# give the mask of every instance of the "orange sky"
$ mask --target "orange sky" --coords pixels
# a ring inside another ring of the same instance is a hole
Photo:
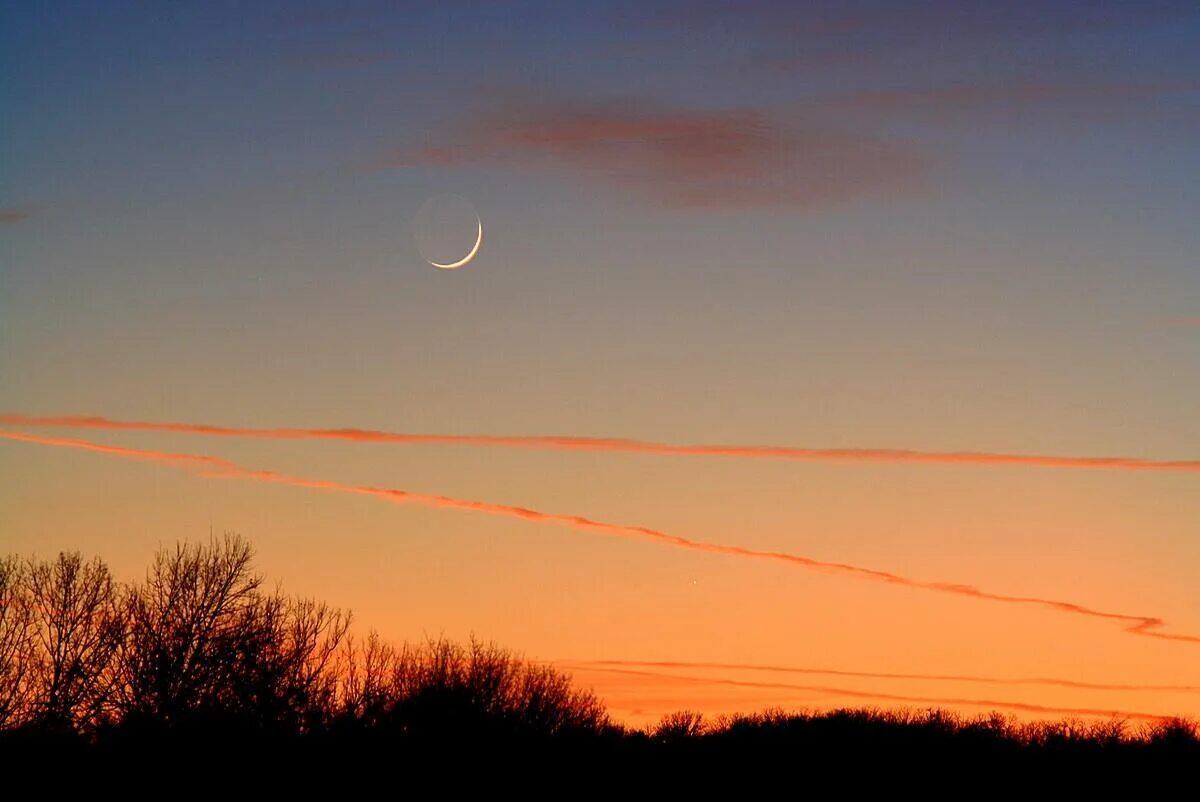
[[[587,629],[553,632],[544,595],[505,576],[488,576],[484,616],[518,634],[506,641],[469,622],[480,613],[470,599],[455,599],[447,587],[426,587],[424,601],[460,627],[431,630],[425,620],[369,586],[422,583],[398,566],[399,576],[346,566],[347,557],[372,561],[394,551],[379,542],[365,556],[360,547],[326,554],[322,567],[292,570],[310,582],[301,592],[342,584],[325,572],[341,565],[361,624],[378,627],[385,635],[410,638],[435,633],[496,637],[503,642],[524,639],[523,652],[551,660],[600,692],[619,718],[643,724],[672,709],[700,709],[711,715],[762,706],[824,707],[844,704],[947,706],[968,712],[996,709],[1018,716],[1121,715],[1134,719],[1200,710],[1200,687],[1188,684],[1188,670],[1200,664],[1195,616],[1169,617],[1140,594],[1124,595],[1131,607],[1093,606],[1113,595],[1060,579],[1033,591],[1033,583],[1001,590],[1016,577],[981,570],[973,576],[923,571],[906,577],[890,568],[782,550],[782,543],[803,538],[765,539],[756,547],[735,529],[712,541],[642,527],[638,522],[612,523],[576,514],[251,468],[215,454],[211,438],[182,437],[173,431],[173,441],[188,451],[134,448],[44,432],[0,431],[6,441],[84,452],[122,459],[109,467],[93,466],[111,477],[124,471],[122,462],[157,462],[196,475],[188,494],[213,499],[202,478],[239,479],[400,502],[400,511],[379,512],[382,521],[407,518],[407,506],[429,507],[448,518],[433,531],[469,532],[477,527],[489,543],[460,543],[459,568],[479,560],[481,546],[491,556],[502,550],[489,518],[514,518],[520,530],[539,527],[577,531],[578,544],[546,542],[537,531],[520,531],[513,548],[529,552],[530,563],[568,559],[576,572],[602,569],[591,578],[593,596],[578,591],[558,596]],[[668,570],[669,586],[655,587],[649,571],[640,588],[609,593],[597,581],[620,576],[620,563],[591,563],[601,545],[585,543],[590,534],[648,542],[611,547],[638,561],[662,560],[661,548],[698,553],[683,576]],[[275,498],[285,507],[269,513],[290,518],[287,509],[329,505],[320,498]],[[954,471],[1013,471],[1013,461],[953,467]],[[1079,472],[1073,458],[1048,458],[1053,473]],[[676,459],[676,470],[694,469],[709,460],[693,455]],[[263,555],[263,567],[291,588],[296,584]],[[131,428],[93,421],[85,429],[120,432]],[[89,515],[118,512],[108,504],[86,505]],[[118,569],[130,569],[130,554],[110,555]],[[5,421],[57,426],[60,422],[7,417]],[[395,446],[357,443],[355,449],[394,449]],[[520,619],[538,608],[539,626]],[[353,583],[353,572],[361,569],[367,583]],[[1047,469],[1016,463],[1024,473]],[[1090,667],[1112,665],[1115,670],[1097,673]]]

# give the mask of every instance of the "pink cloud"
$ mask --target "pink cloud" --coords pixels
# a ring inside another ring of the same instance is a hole
[[[451,166],[474,164],[538,168],[604,182],[666,205],[681,207],[737,207],[787,204],[805,207],[823,206],[906,189],[927,172],[928,160],[909,146],[813,125],[787,125],[768,114],[746,108],[709,111],[645,108],[627,104],[511,103],[496,112],[482,115],[443,135],[442,141],[395,153],[383,162],[384,167],[423,164]]]
[[[140,421],[119,421],[97,416],[64,416],[42,417],[0,413],[0,425],[43,428],[74,428],[122,431],[152,431],[235,438],[300,440],[338,440],[365,443],[405,445],[424,444],[536,449],[541,450],[651,454],[669,456],[714,457],[787,460],[811,462],[844,462],[988,466],[1015,466],[1048,468],[1200,473],[1200,460],[1157,460],[1125,456],[1092,456],[982,452],[954,452],[905,449],[855,448],[816,448],[779,445],[711,444],[678,444],[622,438],[579,437],[562,435],[488,435],[391,432],[346,428],[258,428],[221,426],[199,423]]]

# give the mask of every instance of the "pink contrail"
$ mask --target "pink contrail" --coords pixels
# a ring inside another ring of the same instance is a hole
[[[209,456],[126,448],[97,443],[81,439],[37,436],[16,432],[0,432],[0,438],[37,444],[72,448],[142,461],[148,461],[182,467],[194,468],[205,465],[215,469],[235,471],[241,470],[236,464],[220,458]]]
[[[630,439],[559,436],[521,436],[414,434],[351,429],[253,428],[165,422],[118,421],[92,416],[38,417],[9,414],[0,416],[0,425],[149,431],[265,439],[309,439],[401,444],[439,444],[521,448],[549,450],[632,453],[684,456],[714,456],[818,462],[850,462],[979,465],[1009,465],[1059,468],[1181,472],[1200,472],[1200,460],[1154,460],[1130,457],[1089,457],[971,452],[936,452],[898,449],[830,448],[805,448],[780,446],[726,445],[680,445]]]
[[[1128,718],[1158,721],[1169,720],[1172,716],[1142,712],[1106,709],[1062,707],[1012,701],[968,698],[912,696],[818,685],[807,685],[736,680],[725,678],[709,678],[626,669],[590,667],[590,670],[632,676],[748,688],[813,692],[845,697],[910,704],[946,706],[968,706],[1014,710],[1029,713],[1042,714]],[[573,664],[559,664],[570,670]]]
[[[872,672],[806,667],[691,661],[601,660],[561,660],[554,662],[590,668],[619,667],[682,669],[709,669],[849,677],[873,679],[898,679],[1020,686],[1043,685],[1085,690],[1192,693],[1200,692],[1200,685],[1173,685],[1102,683],[1043,677],[1021,678],[1007,678],[975,675]]]
[[[397,503],[409,503],[438,508],[466,510],[497,516],[564,525],[575,529],[609,536],[652,541],[688,550],[778,562],[818,572],[846,575],[899,586],[1009,604],[1040,607],[1125,624],[1125,630],[1133,634],[1177,642],[1200,643],[1200,636],[1158,631],[1166,625],[1161,618],[1103,611],[1071,602],[1030,596],[1008,595],[987,591],[965,584],[915,579],[886,571],[788,553],[699,541],[649,528],[604,522],[580,516],[549,513],[523,507],[384,488],[297,477],[274,472],[248,469],[226,460],[212,457],[117,448],[84,441],[5,432],[0,432],[0,437],[32,443],[83,449],[127,458],[172,463],[206,477],[250,480],[380,498]]]

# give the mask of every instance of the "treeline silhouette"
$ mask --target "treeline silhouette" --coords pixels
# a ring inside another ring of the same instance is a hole
[[[103,561],[65,552],[50,560],[12,556],[0,559],[0,758],[35,753],[115,756],[240,749],[298,760],[386,754],[392,761],[452,750],[457,754],[512,751],[602,760],[610,769],[757,763],[874,761],[1000,761],[1008,766],[1105,765],[1200,761],[1200,742],[1195,725],[1181,718],[1134,726],[1124,721],[1025,722],[997,714],[971,718],[943,711],[853,709],[804,713],[770,711],[706,721],[698,712],[682,711],[665,716],[655,727],[636,731],[613,722],[593,692],[573,687],[569,676],[477,639],[462,645],[443,639],[394,647],[373,633],[361,638],[351,635],[349,612],[265,588],[249,543],[236,536],[159,550],[141,581],[118,584]]]
[[[116,583],[104,562],[67,552],[50,561],[9,557],[0,562],[0,728],[8,733],[74,736],[91,742],[120,732],[148,734],[203,732],[300,736],[318,733],[376,731],[398,736],[557,736],[572,733],[598,733],[611,726],[602,704],[590,693],[574,689],[567,676],[520,659],[499,647],[474,641],[464,646],[442,639],[394,648],[373,633],[360,641],[349,635],[350,614],[322,603],[264,590],[262,577],[253,570],[251,545],[235,535],[202,545],[184,544],[157,553],[143,580],[126,586]]]

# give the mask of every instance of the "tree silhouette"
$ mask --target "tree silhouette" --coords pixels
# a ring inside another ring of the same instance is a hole
[[[26,563],[14,556],[0,558],[0,729],[25,723],[29,710],[30,683],[29,678],[33,609],[27,594]]]
[[[1193,765],[1200,757],[1200,742],[1194,722],[1172,718],[1136,726],[1124,720],[1027,722],[995,714],[970,718],[942,710],[845,709],[801,714],[780,709],[708,720],[692,709],[670,713],[646,732],[614,726],[598,697],[552,667],[525,660],[511,651],[473,638],[464,645],[441,638],[394,646],[372,632],[358,639],[349,635],[350,614],[316,601],[264,590],[249,543],[234,535],[206,542],[159,549],[142,581],[119,587],[102,561],[67,552],[52,560],[0,558],[0,763],[24,746],[42,751],[75,748],[74,757],[124,755],[142,764],[148,752],[209,756],[204,765],[220,771],[233,747],[237,754],[294,761],[293,778],[303,777],[326,756],[349,761],[406,755],[414,767],[435,756],[493,758],[502,765],[523,766],[524,758],[581,756],[638,773],[656,765],[677,768],[803,760],[820,767],[837,760],[910,764],[931,759],[988,761],[1006,767],[1097,766]]]
[[[252,571],[252,547],[239,537],[229,535],[206,545],[181,544],[172,551],[159,550],[143,582],[130,588],[126,603],[128,631],[121,654],[122,681],[119,705],[126,715],[171,726],[213,718],[236,719],[253,726],[303,728],[325,714],[334,698],[335,682],[329,668],[349,624],[349,615],[311,600],[299,600],[261,591],[261,577]]]
[[[52,562],[28,562],[25,577],[28,603],[31,609],[30,636],[25,644],[29,651],[23,669],[30,674],[29,704],[32,718],[50,727],[89,729],[98,724],[105,714],[114,677],[114,659],[123,639],[124,625],[118,590],[106,565],[98,557],[85,562],[79,552],[61,553]]]
[[[248,544],[230,536],[206,545],[179,544],[173,551],[159,550],[143,582],[129,589],[126,605],[128,630],[121,654],[122,681],[119,702],[124,714],[152,718],[170,725],[191,712],[219,705],[230,684],[230,672],[236,669],[237,645],[245,606],[251,603],[262,579],[250,571],[252,551]]]

